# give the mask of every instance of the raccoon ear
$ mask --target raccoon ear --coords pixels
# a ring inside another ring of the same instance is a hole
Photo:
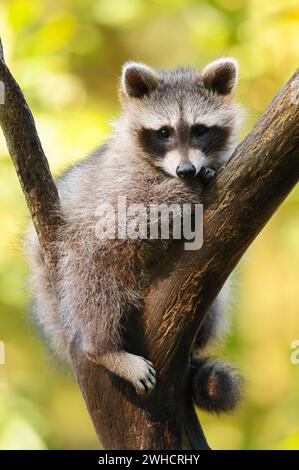
[[[235,59],[231,58],[222,58],[208,64],[201,72],[201,77],[203,81],[205,87],[210,90],[214,91],[221,95],[227,95],[231,93],[237,82],[238,78],[238,63]]]
[[[142,63],[129,62],[123,65],[122,71],[121,86],[121,91],[126,95],[130,97],[137,98],[141,98],[146,95],[147,95],[157,87],[159,81],[159,77],[155,70]]]

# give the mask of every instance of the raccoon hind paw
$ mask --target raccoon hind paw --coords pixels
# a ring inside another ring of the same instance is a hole
[[[238,369],[232,364],[217,360],[207,358],[203,358],[198,360],[193,361],[191,365],[191,381],[193,400],[198,407],[212,413],[223,413],[233,411],[239,403],[243,393],[244,385],[244,381]]]

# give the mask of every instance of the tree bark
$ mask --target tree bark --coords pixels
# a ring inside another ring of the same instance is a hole
[[[206,441],[193,407],[189,389],[189,359],[191,346],[210,306],[241,256],[297,182],[299,177],[299,107],[290,100],[293,94],[292,83],[299,78],[298,69],[285,86],[277,95],[257,123],[253,130],[240,144],[229,162],[206,191],[204,201],[204,245],[199,251],[184,251],[174,266],[172,261],[162,266],[145,299],[145,307],[136,324],[127,329],[133,351],[150,359],[154,364],[157,371],[157,386],[149,397],[138,397],[130,385],[91,362],[72,345],[71,350],[73,368],[96,431],[105,449],[161,449],[208,448]],[[1,58],[0,63],[0,78],[5,84],[5,105],[0,106],[0,122],[43,248],[47,256],[50,271],[55,274],[55,254],[52,243],[55,239],[56,229],[61,220],[58,195],[36,132],[33,119],[22,93]],[[182,434],[188,437],[184,444]]]
[[[4,85],[4,104],[0,104],[0,124],[5,137],[9,153],[13,162],[29,209],[50,271],[54,274],[56,261],[52,242],[55,242],[57,226],[60,222],[60,204],[57,189],[51,174],[48,163],[43,150],[37,133],[33,116],[19,87],[5,63],[4,58],[2,44],[0,39],[0,80]]]

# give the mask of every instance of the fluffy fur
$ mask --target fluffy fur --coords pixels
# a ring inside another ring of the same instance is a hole
[[[122,113],[114,124],[114,130],[108,142],[93,154],[67,171],[57,182],[64,220],[60,231],[56,248],[59,256],[58,280],[55,293],[51,288],[35,232],[31,226],[28,233],[26,247],[29,254],[31,269],[30,281],[34,302],[34,315],[52,349],[67,356],[69,345],[75,341],[88,357],[132,383],[138,393],[153,389],[155,383],[155,372],[152,364],[145,359],[125,352],[123,341],[123,328],[128,316],[135,315],[142,308],[144,294],[162,259],[167,256],[176,240],[110,239],[102,240],[97,237],[95,228],[98,222],[97,207],[104,202],[116,207],[118,196],[127,196],[127,203],[164,204],[200,202],[200,195],[203,190],[198,175],[203,166],[217,169],[227,161],[233,150],[239,120],[238,109],[231,96],[236,83],[237,67],[233,59],[222,59],[207,66],[202,73],[193,68],[180,68],[173,71],[155,70],[143,64],[129,63],[124,66],[121,82]],[[197,347],[203,350],[210,338],[215,337],[220,317],[215,305],[211,312],[197,342]],[[178,178],[177,169],[182,162],[193,165],[195,174],[193,179]]]
[[[192,395],[195,403],[198,407],[207,411],[217,413],[217,414],[231,412],[238,404],[241,398],[244,384],[243,379],[239,372],[234,365],[209,358],[200,358],[202,359],[192,361],[191,370]]]

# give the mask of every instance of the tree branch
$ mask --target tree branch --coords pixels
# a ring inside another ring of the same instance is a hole
[[[160,275],[155,279],[145,300],[144,313],[137,319],[138,325],[131,326],[128,332],[135,352],[145,355],[154,362],[158,374],[157,387],[149,398],[138,397],[129,385],[98,366],[92,364],[73,344],[71,348],[73,367],[95,428],[105,448],[128,449],[182,449],[183,421],[187,432],[187,446],[208,448],[190,401],[188,378],[188,366],[190,347],[211,304],[241,256],[299,179],[299,107],[291,102],[291,83],[299,77],[298,69],[288,83],[277,95],[251,132],[238,147],[230,161],[207,191],[204,203],[204,245],[200,251],[185,251],[174,267],[170,263],[162,267]],[[51,272],[55,271],[55,253],[52,247],[61,218],[58,194],[36,131],[32,115],[18,86],[5,65],[2,54],[0,58],[0,79],[5,83],[5,105],[0,105],[0,123],[5,135],[10,153],[13,160]]]
[[[221,289],[225,281],[245,251],[298,181],[299,175],[299,106],[291,102],[293,89],[291,85],[299,76],[299,68],[268,107],[252,131],[237,148],[232,158],[206,193],[204,204],[204,246],[196,252],[186,251],[177,264],[171,274],[152,288],[145,302],[146,336],[156,364],[161,362],[161,370],[166,371],[175,361],[177,350],[184,347],[184,343],[191,344],[202,321],[205,312]],[[158,339],[153,327],[157,324],[161,325]]]
[[[204,203],[204,244],[200,251],[186,251],[174,267],[170,264],[163,267],[163,273],[154,282],[145,300],[145,307],[140,327],[142,331],[137,338],[133,335],[130,341],[135,341],[135,351],[150,358],[158,373],[157,387],[149,399],[140,399],[132,394],[128,386],[99,368],[90,366],[73,351],[73,358],[79,382],[96,429],[105,447],[109,448],[148,449],[181,449],[182,423],[185,423],[186,431],[193,448],[207,448],[199,423],[194,424],[194,414],[190,413],[186,416],[186,404],[190,403],[190,394],[188,388],[188,361],[191,345],[213,301],[244,252],[297,182],[299,177],[299,106],[292,103],[292,83],[299,78],[299,68],[282,90],[276,96],[259,120],[253,130],[236,149],[232,158],[207,191]],[[125,416],[125,426],[118,420],[118,416]],[[198,439],[194,439],[194,429],[198,434]],[[128,428],[135,431],[128,434]]]
[[[2,42],[0,37],[0,60],[4,62],[4,54]]]
[[[9,152],[15,166],[23,192],[37,232],[50,271],[55,271],[55,251],[52,246],[56,236],[56,228],[60,221],[60,207],[57,189],[50,172],[49,166],[41,145],[36,129],[33,116],[19,87],[5,63],[2,44],[0,38],[0,80],[4,85],[4,104],[0,105],[0,124],[4,134]]]

